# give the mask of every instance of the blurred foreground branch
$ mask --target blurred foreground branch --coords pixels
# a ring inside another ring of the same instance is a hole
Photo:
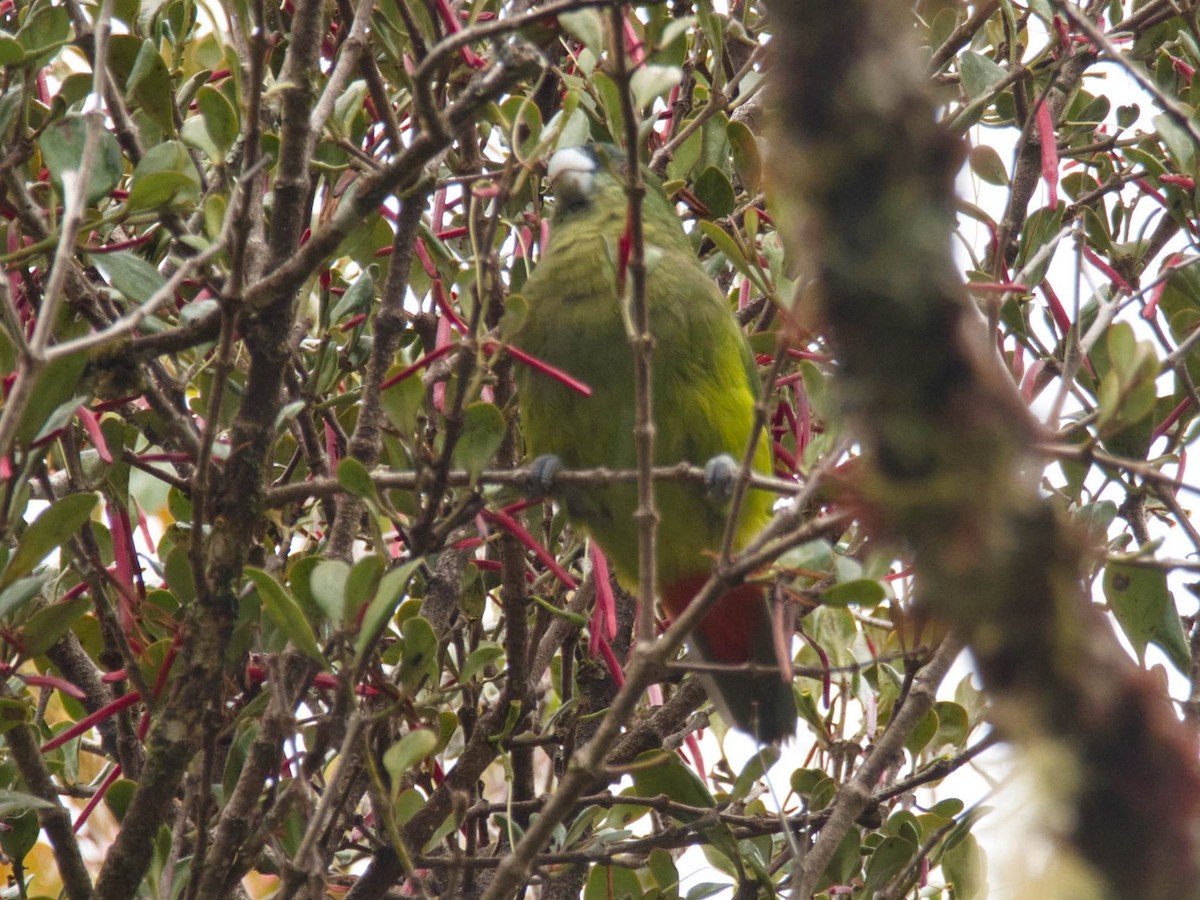
[[[1083,591],[1081,542],[1037,493],[1036,429],[998,365],[976,314],[969,306],[949,250],[959,149],[935,122],[918,59],[895,39],[906,31],[903,6],[855,0],[809,4],[804,18],[781,16],[774,66],[801,90],[777,90],[780,147],[772,155],[784,219],[780,226],[812,286],[813,303],[844,367],[840,393],[873,463],[855,486],[877,532],[905,545],[912,555],[924,607],[963,630],[995,703],[994,718],[1004,735],[1027,749],[1053,747],[1070,763],[1070,841],[1118,897],[1175,898],[1198,896],[1195,836],[1200,816],[1200,776],[1193,742],[1147,673],[1137,668],[1117,643],[1109,624]]]

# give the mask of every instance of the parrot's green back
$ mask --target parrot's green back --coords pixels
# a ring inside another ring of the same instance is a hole
[[[594,392],[587,399],[549,376],[524,368],[520,377],[521,414],[529,455],[556,455],[567,469],[601,467],[635,469],[633,364],[628,332],[618,296],[617,247],[626,227],[626,198],[615,160],[596,147],[594,177],[560,186],[550,245],[522,291],[530,309],[515,342],[521,349],[585,382]],[[742,459],[751,434],[758,383],[753,358],[724,298],[700,266],[675,211],[655,185],[649,186],[643,206],[648,307],[654,344],[652,371],[656,465],[686,462],[699,466],[724,453]],[[730,504],[712,498],[701,484],[668,481],[655,484],[659,516],[657,573],[660,598],[669,616],[677,617],[708,577],[722,542]],[[689,641],[694,654],[709,662],[776,664],[770,619],[761,586],[745,584],[721,597]],[[555,491],[573,521],[584,527],[603,549],[623,584],[636,586],[638,567],[635,483],[604,487],[568,486]],[[732,723],[768,742],[792,733],[796,712],[791,688],[776,675],[721,674],[706,679],[710,695]],[[743,499],[734,548],[742,547],[770,520],[772,497],[753,490]],[[769,447],[764,434],[756,447],[755,470],[770,473]]]

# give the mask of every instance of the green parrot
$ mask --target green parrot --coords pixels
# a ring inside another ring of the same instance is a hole
[[[624,587],[636,589],[639,564],[635,484],[553,487],[557,468],[635,468],[635,396],[632,356],[618,275],[618,249],[628,224],[622,153],[607,145],[559,150],[550,160],[548,175],[557,199],[551,238],[522,292],[529,309],[514,341],[520,349],[588,384],[593,393],[587,398],[547,374],[520,366],[519,387],[521,417],[537,490],[551,491],[605,553]],[[657,576],[659,598],[669,618],[678,617],[705,583],[722,544],[736,469],[749,443],[759,385],[753,357],[724,297],[700,266],[676,212],[656,181],[648,175],[643,218],[649,316],[654,343],[652,370],[656,466],[685,462],[706,467],[708,486],[674,481],[658,482],[655,497],[659,514]],[[702,661],[725,664],[777,664],[765,587],[745,583],[726,592],[707,613],[689,639],[690,653]],[[763,742],[777,742],[795,731],[796,708],[792,688],[777,675],[723,673],[702,676],[709,696],[727,721]],[[773,500],[767,492],[748,491],[741,506],[733,549],[743,547],[770,520]],[[770,450],[765,433],[757,443],[754,470],[770,474]]]

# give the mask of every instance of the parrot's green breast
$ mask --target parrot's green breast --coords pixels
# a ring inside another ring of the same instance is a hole
[[[601,467],[635,469],[633,360],[612,253],[620,234],[606,234],[586,219],[574,218],[553,235],[550,248],[526,284],[524,294],[529,306],[528,319],[515,341],[523,350],[585,382],[593,392],[587,398],[547,375],[524,369],[521,375],[522,418],[529,455],[555,454],[568,469]],[[655,229],[647,228],[647,298],[654,342],[652,369],[656,465],[669,465],[684,461],[700,466],[721,453],[742,458],[751,432],[757,384],[752,383],[745,342],[722,297],[695,259],[673,240],[664,247],[654,242]],[[661,481],[655,488],[660,518],[660,582],[710,568],[724,532],[728,508],[708,497],[700,484]],[[632,517],[636,503],[636,485],[627,483],[600,488],[575,486],[558,492],[570,515],[594,535],[626,583],[637,581],[637,539]],[[744,541],[769,518],[770,497],[758,491],[749,495],[739,531]],[[769,449],[763,439],[759,443],[755,469],[769,472]],[[609,228],[623,227],[623,218],[613,218]]]

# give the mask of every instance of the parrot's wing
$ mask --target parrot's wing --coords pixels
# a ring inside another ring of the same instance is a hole
[[[755,405],[760,389],[757,370],[746,340],[720,291],[692,257],[666,251],[648,269],[648,291],[656,350],[652,363],[657,390],[656,424],[662,443],[659,458],[665,462],[684,460],[701,466],[722,453],[741,459],[750,440]],[[769,455],[757,456],[755,468],[766,473],[770,469]]]

